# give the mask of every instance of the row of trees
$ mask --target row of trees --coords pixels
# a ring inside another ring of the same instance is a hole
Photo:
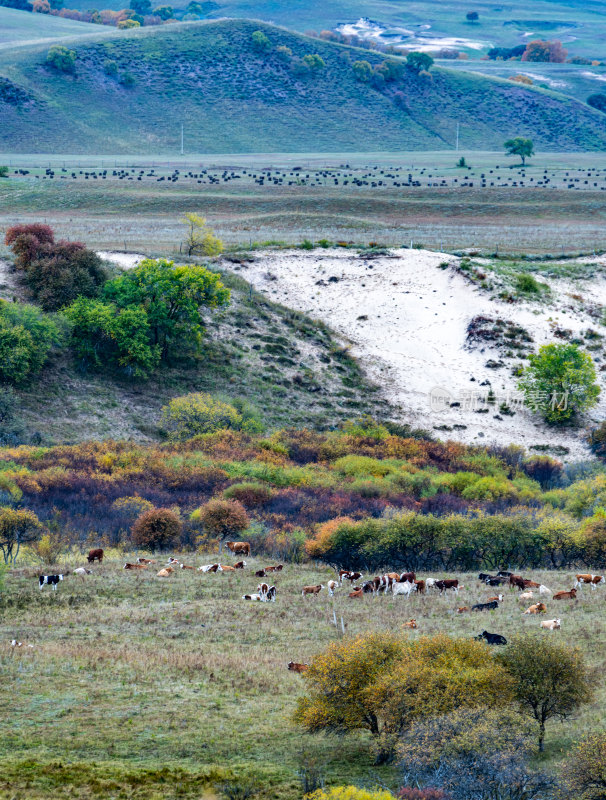
[[[492,725],[502,735],[489,743],[495,751],[529,751],[528,729],[523,720],[524,715],[536,726],[536,740],[539,750],[543,751],[547,723],[552,719],[565,719],[581,705],[591,700],[595,681],[579,650],[558,642],[535,636],[519,637],[495,656],[486,644],[442,634],[413,640],[383,633],[373,633],[339,641],[317,655],[304,675],[307,692],[298,702],[294,720],[310,733],[328,732],[342,734],[363,730],[370,734],[376,763],[383,763],[399,756],[409,773],[416,772],[415,779],[431,786],[439,785],[440,752],[465,747],[469,754],[486,757],[498,754],[483,751],[481,740]]]
[[[606,567],[606,518],[600,509],[577,526],[567,515],[521,513],[510,515],[478,513],[474,515],[451,514],[440,517],[408,511],[395,513],[383,518],[371,518],[355,521],[345,518],[331,520],[317,527],[315,536],[306,543],[307,554],[331,564],[368,571],[385,569],[444,570],[465,570],[548,567],[553,568],[581,565],[599,569]]]

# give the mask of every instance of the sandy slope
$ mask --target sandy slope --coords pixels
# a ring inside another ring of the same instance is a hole
[[[504,359],[506,367],[496,370],[485,367],[488,359],[499,360],[499,352],[484,346],[472,350],[466,347],[466,328],[472,318],[479,314],[500,317],[520,324],[532,334],[536,347],[554,340],[552,330],[556,323],[575,332],[596,326],[596,321],[574,307],[564,293],[571,288],[563,284],[550,307],[527,303],[511,305],[491,300],[487,293],[476,288],[452,267],[457,261],[440,253],[415,250],[392,251],[396,258],[382,257],[366,260],[346,249],[308,252],[288,251],[261,254],[255,262],[247,265],[242,275],[273,299],[325,321],[352,342],[352,351],[375,381],[384,387],[388,399],[401,407],[401,419],[426,428],[463,426],[467,428],[439,431],[439,436],[468,442],[534,445],[562,445],[570,449],[569,459],[590,456],[581,432],[557,432],[544,426],[535,415],[519,407],[514,417],[495,418],[501,400],[514,404],[516,397],[515,380],[510,369],[519,359]],[[479,395],[484,397],[489,387],[480,385],[489,380],[498,402],[486,413],[477,413]],[[606,410],[606,390],[599,406],[593,410],[586,423],[603,420]],[[606,282],[592,288],[592,295],[606,296]],[[445,269],[438,266],[447,260],[452,265]],[[461,407],[451,407],[450,402],[461,402]]]

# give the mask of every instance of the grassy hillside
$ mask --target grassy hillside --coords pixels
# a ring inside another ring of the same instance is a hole
[[[351,64],[362,57],[378,64],[383,56],[317,40],[248,20],[177,25],[104,35],[98,42],[73,43],[77,56],[75,75],[59,72],[44,65],[45,46],[0,51],[0,78],[4,78],[5,93],[0,93],[0,111],[5,122],[0,132],[0,149],[16,152],[125,153],[178,153],[181,121],[185,124],[190,152],[309,152],[441,149],[452,146],[457,121],[469,129],[469,148],[501,147],[504,138],[523,133],[532,136],[538,148],[557,150],[598,150],[606,143],[602,115],[571,99],[541,90],[531,90],[505,81],[440,69],[424,76],[406,70],[403,77],[378,89],[356,80]],[[325,62],[324,69],[302,71],[301,58],[317,52]],[[252,33],[261,27],[271,43],[267,53],[253,49]],[[104,72],[107,61],[115,62],[117,74],[111,77]],[[287,46],[292,53],[276,50]]]
[[[264,423],[270,428],[292,424],[328,429],[348,418],[367,413],[388,416],[390,412],[378,389],[369,383],[347,351],[347,343],[337,339],[325,325],[315,322],[304,315],[272,303],[235,274],[223,271],[222,278],[232,291],[232,305],[209,319],[207,334],[197,356],[181,359],[161,368],[149,381],[134,381],[106,372],[82,372],[70,351],[57,350],[38,378],[19,390],[19,407],[17,415],[17,441],[27,442],[40,435],[43,442],[75,442],[89,439],[123,438],[144,441],[158,439],[161,408],[173,398],[193,391],[209,392],[216,396],[244,398],[258,408]],[[21,293],[9,274],[7,283],[0,283],[0,298],[9,299]]]
[[[18,44],[28,44],[39,41],[48,42],[65,37],[72,37],[96,32],[95,27],[89,24],[42,14],[37,14],[0,7],[0,49],[7,45]]]

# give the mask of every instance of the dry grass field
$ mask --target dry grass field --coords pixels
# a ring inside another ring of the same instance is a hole
[[[182,570],[164,580],[156,577],[155,567],[137,574],[121,569],[136,553],[116,554],[84,579],[71,575],[55,591],[38,589],[36,574],[45,570],[25,560],[7,576],[0,600],[0,664],[7,698],[0,724],[0,797],[34,800],[51,795],[57,798],[210,798],[253,781],[257,798],[294,798],[300,796],[299,769],[315,764],[329,783],[381,781],[395,789],[399,783],[396,767],[373,767],[364,735],[339,739],[305,736],[289,721],[297,697],[304,689],[301,677],[286,670],[288,660],[305,662],[341,634],[333,623],[333,610],[349,636],[368,631],[399,631],[403,622],[416,617],[418,629],[401,634],[414,637],[441,631],[468,638],[486,629],[512,638],[524,631],[559,638],[581,648],[592,665],[602,674],[606,664],[605,588],[583,590],[577,602],[547,600],[547,618],[562,617],[562,631],[541,631],[538,617],[524,616],[518,592],[505,589],[503,606],[490,613],[456,614],[456,607],[485,600],[493,591],[479,585],[475,575],[458,575],[465,587],[458,596],[382,597],[351,601],[343,587],[332,602],[325,590],[317,597],[301,597],[300,587],[334,577],[329,567],[288,564],[275,578],[277,602],[266,604],[244,602],[240,597],[258,586],[253,571],[268,562],[252,558],[243,573],[211,574]],[[601,725],[606,711],[606,692],[601,688],[594,703],[585,707],[573,721],[549,724],[545,760],[554,770],[572,742]],[[531,578],[545,582],[552,590],[569,589],[574,581],[571,572],[533,572]],[[183,562],[197,565],[214,561],[217,554],[183,554]],[[10,648],[13,637],[34,647]],[[68,559],[72,568],[86,562],[83,556]]]

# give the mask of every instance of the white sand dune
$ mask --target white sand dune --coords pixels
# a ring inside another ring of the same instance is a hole
[[[471,350],[466,345],[467,327],[472,318],[479,314],[509,320],[523,326],[534,338],[534,348],[554,340],[552,330],[557,325],[579,332],[597,324],[566,297],[566,283],[557,299],[547,307],[529,303],[509,304],[491,299],[453,268],[457,260],[440,253],[416,250],[393,250],[394,257],[379,257],[368,261],[349,250],[263,252],[242,273],[254,286],[272,299],[322,320],[352,343],[352,351],[375,382],[381,386],[387,399],[401,408],[401,420],[429,429],[442,426],[467,426],[449,431],[439,431],[440,436],[470,443],[565,446],[570,449],[569,460],[590,457],[582,431],[559,431],[546,427],[536,415],[518,407],[514,416],[495,419],[501,401],[512,403],[518,394],[511,367],[520,360],[505,359],[505,367],[496,370],[485,367],[488,360],[499,361],[500,353],[488,346]],[[489,387],[479,385],[488,380],[498,401],[487,413],[477,413],[477,395],[485,396]],[[606,418],[606,390],[599,406],[593,409],[586,422],[588,426]],[[606,281],[591,285],[592,295],[606,296]],[[436,402],[436,395],[447,397],[447,402]],[[461,402],[461,407],[450,407],[450,402]],[[449,268],[439,268],[445,262],[452,262]]]

